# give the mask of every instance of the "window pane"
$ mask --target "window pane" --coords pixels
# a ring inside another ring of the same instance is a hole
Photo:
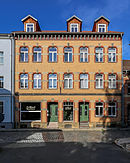
[[[68,62],[68,53],[65,53],[64,56],[64,61],[67,62]]]
[[[52,53],[49,53],[49,62],[52,62]]]
[[[68,88],[68,80],[66,79],[64,79],[64,88]]]
[[[49,88],[52,88],[52,79],[49,79]]]
[[[72,53],[69,53],[69,62],[72,62]]]

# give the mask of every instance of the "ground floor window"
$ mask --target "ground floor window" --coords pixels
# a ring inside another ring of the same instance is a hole
[[[116,116],[116,103],[112,102],[114,103],[109,103],[108,108],[108,116]]]
[[[64,121],[72,121],[73,119],[73,102],[64,102],[63,105],[64,112],[63,113],[64,117]]]
[[[96,104],[96,116],[103,116],[103,103],[99,102],[97,103]]]
[[[41,118],[41,106],[39,102],[22,102],[21,104],[20,102],[21,111],[20,118],[21,116],[21,121],[25,121],[40,120]]]

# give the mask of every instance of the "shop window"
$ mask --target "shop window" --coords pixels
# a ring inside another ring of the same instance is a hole
[[[64,62],[72,62],[73,61],[73,57],[72,48],[71,47],[68,47],[64,48]]]
[[[99,89],[104,87],[103,84],[104,80],[103,82],[103,74],[96,74],[96,88],[100,88]]]
[[[4,88],[4,77],[2,76],[0,76],[0,88]]]
[[[4,54],[1,50],[0,53],[0,64],[4,64]]]
[[[23,89],[27,89],[28,87],[28,74],[21,74],[20,77],[20,88]]]
[[[73,88],[73,75],[71,74],[64,74],[64,87],[65,89],[69,89]]]
[[[108,61],[111,62],[116,62],[116,48],[109,48],[108,51]]]
[[[112,102],[113,103],[109,103],[108,106],[108,116],[116,116],[116,103]]]
[[[41,87],[41,74],[34,74],[33,77],[33,88],[36,89],[40,89]]]
[[[56,89],[57,87],[57,74],[49,74],[49,89]]]
[[[33,61],[36,62],[41,62],[41,48],[39,47],[34,47],[33,50]]]
[[[81,47],[80,50],[80,62],[88,62],[88,48],[86,47]]]
[[[109,88],[116,88],[116,75],[115,74],[111,74],[108,76],[109,80]]]
[[[28,48],[26,47],[21,47],[20,50],[20,62],[28,62]]]
[[[49,50],[49,62],[57,62],[57,48],[55,47],[50,47]]]
[[[88,88],[88,74],[80,74],[80,88],[84,88],[82,89]]]
[[[95,49],[95,61],[98,62],[103,62],[103,48],[99,47]]]
[[[99,102],[97,103],[96,104],[96,116],[103,116],[103,103]]]
[[[21,115],[20,113],[21,121],[29,121],[40,120],[41,118],[41,107],[39,102],[22,102],[24,103],[20,103],[20,111]]]
[[[73,102],[64,102],[63,106],[64,110],[64,114],[63,112],[64,117],[64,121],[73,121]]]

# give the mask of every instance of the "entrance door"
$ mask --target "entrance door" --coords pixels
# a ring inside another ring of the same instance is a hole
[[[49,107],[50,113],[50,122],[57,122],[58,120],[58,104],[50,104],[50,109]]]
[[[81,103],[80,106],[79,110],[80,108],[80,122],[85,122],[89,120],[89,105],[85,103]]]

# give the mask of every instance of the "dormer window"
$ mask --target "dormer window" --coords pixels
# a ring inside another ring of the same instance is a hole
[[[34,24],[32,23],[27,23],[26,26],[26,32],[34,32]]]
[[[74,24],[70,24],[70,32],[78,32],[78,24],[72,23]]]
[[[106,32],[106,24],[98,24],[98,32]]]

